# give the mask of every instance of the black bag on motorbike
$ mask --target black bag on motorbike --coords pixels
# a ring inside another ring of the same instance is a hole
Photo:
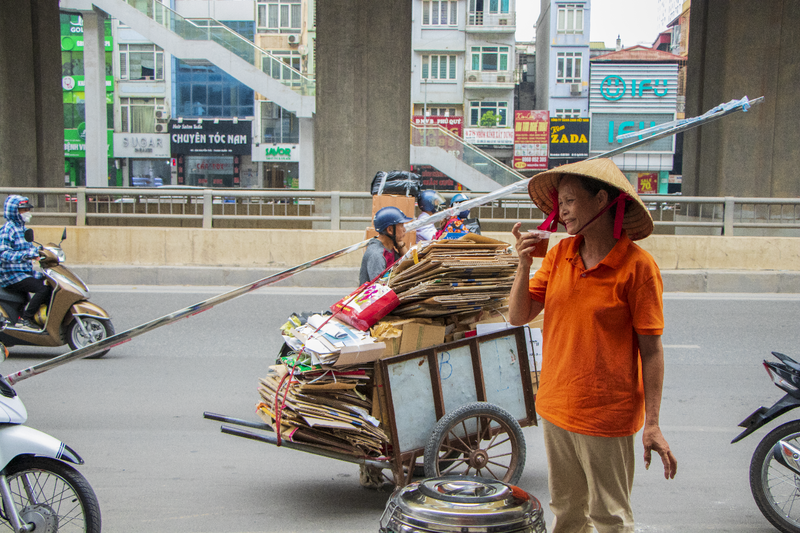
[[[372,180],[371,189],[371,195],[377,195],[384,194],[410,196],[417,197],[422,189],[422,181],[420,176],[414,173],[407,171],[399,171],[395,170],[389,172],[379,171]]]

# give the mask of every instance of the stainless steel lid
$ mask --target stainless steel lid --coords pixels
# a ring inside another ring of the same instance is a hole
[[[450,477],[434,478],[412,483],[403,488],[396,490],[390,499],[381,521],[382,531],[408,532],[413,531],[436,532],[545,532],[540,502],[520,488],[499,481],[467,476]]]

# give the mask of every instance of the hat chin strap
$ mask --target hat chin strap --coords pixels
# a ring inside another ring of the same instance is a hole
[[[615,216],[613,235],[616,240],[621,238],[624,216],[625,206],[625,202],[631,198],[627,193],[621,192],[620,195],[602,209],[575,233],[578,234],[589,225],[615,205],[618,206]],[[537,229],[553,232],[557,230],[557,226],[559,221],[557,211],[557,199],[558,195],[557,190],[554,190],[552,195],[553,203],[553,209],[545,221]]]

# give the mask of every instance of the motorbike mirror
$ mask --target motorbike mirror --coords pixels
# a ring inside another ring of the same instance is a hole
[[[61,241],[62,243],[67,237],[66,227],[65,227],[62,234]],[[59,245],[61,244],[60,242]]]
[[[33,242],[34,240],[34,230],[31,228],[27,228],[24,232],[24,239],[28,242]]]

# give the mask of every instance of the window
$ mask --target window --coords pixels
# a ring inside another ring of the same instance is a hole
[[[164,98],[149,99],[141,98],[120,98],[121,126],[121,131],[131,133],[155,133],[155,110],[156,106],[164,106]]]
[[[264,143],[299,143],[299,121],[295,114],[284,109],[273,102],[261,101],[261,126],[263,134],[261,140]]]
[[[151,44],[119,44],[120,54],[120,79],[127,80],[164,80],[164,57],[163,50],[158,46]]]
[[[196,64],[190,65],[178,60],[175,75],[175,104],[178,115],[184,117],[245,117],[254,115],[254,91],[215,66],[211,65]]]
[[[456,80],[456,55],[422,55],[422,79],[435,80]]]
[[[427,107],[427,116],[435,116],[452,117],[456,116],[456,108],[436,107]]]
[[[557,18],[557,32],[565,34],[583,34],[583,5],[567,4],[558,6]]]
[[[484,13],[493,14],[508,14],[510,10],[510,0],[469,0],[469,6],[468,25],[484,25]]]
[[[557,70],[556,83],[577,83],[581,82],[581,71],[582,57],[580,52],[557,53]]]
[[[273,57],[263,56],[263,71],[269,73],[272,78],[279,80],[289,81],[294,85],[300,85],[301,56],[298,51],[273,50],[269,52]]]
[[[581,110],[579,109],[555,109],[555,118],[580,118]]]
[[[481,126],[481,120],[488,112],[492,112],[495,117],[499,117],[499,120],[495,124],[499,126],[505,126],[506,124],[508,102],[477,101],[470,101],[470,126]]]
[[[302,7],[301,0],[274,0],[270,2],[262,1],[257,2],[257,17],[258,31],[263,32],[299,32],[301,29]]]
[[[471,70],[492,71],[505,71],[509,70],[508,63],[509,47],[472,47],[471,60],[472,58],[472,66]]]
[[[423,26],[457,25],[457,1],[433,0],[435,1],[423,1]]]

